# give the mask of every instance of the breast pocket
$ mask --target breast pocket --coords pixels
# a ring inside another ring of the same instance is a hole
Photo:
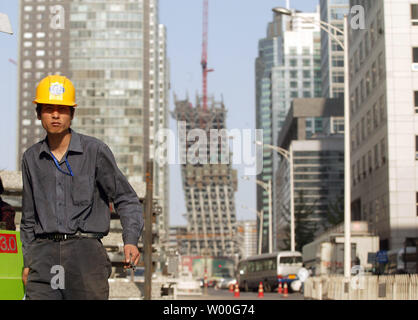
[[[88,205],[92,202],[93,198],[93,193],[94,189],[93,182],[93,177],[86,175],[81,176],[73,176],[72,179],[71,193],[72,195],[73,204],[79,206],[84,206]]]

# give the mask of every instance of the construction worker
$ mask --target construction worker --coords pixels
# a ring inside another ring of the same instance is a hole
[[[23,204],[21,228],[24,262],[23,281],[26,287],[26,299],[108,299],[109,292],[108,279],[111,273],[111,264],[100,239],[108,233],[110,224],[109,202],[113,203],[122,223],[126,267],[136,265],[139,261],[138,240],[143,228],[142,207],[136,194],[117,166],[113,155],[109,147],[98,139],[77,133],[69,127],[76,108],[74,87],[70,80],[63,76],[53,75],[42,79],[37,87],[35,100],[37,116],[47,134],[46,138],[29,148],[24,154],[22,160],[23,192]]]

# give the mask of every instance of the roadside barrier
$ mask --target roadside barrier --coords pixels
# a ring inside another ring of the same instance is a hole
[[[372,275],[352,276],[349,282],[346,282],[344,276],[340,275],[313,277],[307,279],[304,284],[304,294],[305,298],[319,300],[325,299],[340,300],[418,300],[418,274],[408,274],[406,275],[386,275],[382,276]]]

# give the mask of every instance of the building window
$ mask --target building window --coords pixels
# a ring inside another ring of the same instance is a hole
[[[418,192],[416,192],[416,213],[418,217]]]
[[[374,129],[378,128],[379,124],[378,115],[378,106],[376,102],[373,107],[373,127]]]
[[[380,143],[381,156],[382,164],[382,165],[386,163],[386,156],[385,151],[386,147],[385,143],[385,139],[382,139]]]
[[[23,67],[24,69],[28,69],[32,68],[32,64],[30,60],[25,60],[23,63]]]
[[[416,160],[418,160],[418,136],[416,136]]]
[[[365,126],[366,128],[365,123],[365,119],[364,116],[361,120],[361,135],[360,140],[363,141],[366,139],[366,133]]]
[[[418,91],[414,91],[414,100],[415,112],[418,113]]]
[[[418,71],[418,47],[414,47],[413,50],[412,54],[413,58],[412,70],[414,71]]]
[[[384,68],[383,53],[379,54],[378,60],[378,64],[379,78],[382,79],[383,79],[384,73]]]
[[[379,166],[379,146],[377,143],[374,147],[374,156],[375,168],[377,169]]]
[[[386,119],[386,110],[385,101],[385,97],[382,95],[379,100],[380,110],[380,123],[383,123]]]
[[[411,4],[411,21],[413,26],[418,26],[418,4]]]
[[[293,78],[297,78],[297,71],[290,71],[290,78],[295,79]]]
[[[372,153],[370,150],[368,153],[368,163],[369,173],[371,173],[373,169],[372,168]]]
[[[418,47],[413,47],[413,63],[418,63]]]
[[[368,111],[367,114],[367,135],[370,135],[372,131],[372,126],[371,121],[372,123],[371,115],[371,111]]]
[[[366,161],[366,157],[365,154],[362,158],[362,162],[363,174],[363,178],[366,178],[367,174]]]
[[[372,86],[374,89],[377,84],[377,73],[376,62],[374,62],[372,66],[372,70],[371,75],[372,73]]]
[[[41,69],[43,69],[45,66],[45,62],[42,60],[37,60],[36,63],[36,68]]]
[[[356,146],[359,146],[360,144],[360,126],[358,122],[356,125]]]

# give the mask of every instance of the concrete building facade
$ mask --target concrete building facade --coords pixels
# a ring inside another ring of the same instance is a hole
[[[365,29],[351,30],[349,52],[350,57],[351,153],[352,179],[351,183],[352,201],[352,219],[368,221],[370,231],[378,235],[380,239],[380,250],[388,250],[403,247],[406,238],[418,238],[418,180],[417,151],[418,121],[416,108],[417,102],[415,93],[418,89],[418,73],[414,67],[417,57],[414,53],[418,50],[418,2],[407,0],[383,0],[381,1],[350,1],[350,5],[363,5],[367,13],[365,17]]]
[[[237,234],[236,232],[237,243],[239,250],[239,259],[245,259],[249,257],[257,254],[257,226],[255,220],[242,220],[237,222]]]
[[[335,98],[342,97],[344,94],[344,52],[340,45],[328,35],[328,33],[321,29],[321,64],[322,86],[322,97]],[[320,16],[321,20],[330,24],[342,30],[344,29],[343,23],[344,15],[349,13],[349,0],[320,0]],[[341,33],[333,32],[334,35],[344,44],[344,37]]]
[[[287,149],[292,148],[294,189],[293,188],[295,216],[305,208],[312,210],[312,215],[309,219],[317,223],[317,233],[327,227],[326,216],[338,202],[344,199],[344,140],[343,99],[310,98],[306,99],[294,99],[278,140],[278,146]],[[290,167],[288,161],[281,161],[278,171],[276,183],[278,187],[275,196],[275,200],[278,210],[275,219],[277,221],[275,242],[278,250],[289,249],[290,197]]]

